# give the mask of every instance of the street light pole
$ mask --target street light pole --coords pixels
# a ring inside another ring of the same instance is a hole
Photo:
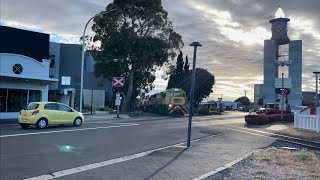
[[[194,88],[195,84],[195,75],[196,71],[195,67],[196,65],[196,61],[197,47],[199,46],[203,46],[198,42],[194,42],[189,45],[194,47],[193,64],[192,74],[191,87],[190,96],[189,107],[189,117],[188,130],[188,134],[187,147],[190,148],[191,142],[191,127],[192,123],[193,105]]]
[[[81,68],[81,74],[80,91],[80,100],[79,111],[82,112],[82,106],[83,96],[82,98],[83,94],[83,81],[84,67],[85,45],[85,37],[86,29],[91,20],[95,18],[97,16],[103,15],[115,10],[117,9],[111,9],[111,10],[99,13],[100,14],[97,14],[89,19],[86,24],[83,32],[82,41],[82,51]]]
[[[313,72],[316,76],[316,84],[315,99],[315,106],[319,104],[319,100],[318,89],[318,75],[320,72]]]

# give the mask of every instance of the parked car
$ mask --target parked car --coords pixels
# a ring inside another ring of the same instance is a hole
[[[281,111],[277,109],[271,108],[259,108],[256,112],[256,114],[281,114]]]
[[[32,125],[36,125],[38,128],[42,129],[46,127],[48,125],[57,125],[72,124],[75,126],[79,126],[84,122],[84,118],[83,114],[64,104],[53,102],[32,102],[28,104],[27,108],[24,109],[20,111],[20,114],[18,120],[19,123],[22,128],[28,128]]]

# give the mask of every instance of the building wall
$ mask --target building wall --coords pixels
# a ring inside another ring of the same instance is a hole
[[[264,84],[263,89],[264,101],[263,99],[264,104],[269,103],[274,103],[275,101],[276,96],[274,87],[275,77],[279,76],[278,75],[277,69],[275,63],[274,65],[274,60],[276,60],[277,52],[277,48],[276,41],[272,40],[265,40],[264,43]]]
[[[9,53],[23,55],[34,59],[40,62],[44,59],[48,59],[49,57],[49,34],[40,33],[11,27],[4,26],[0,26],[0,53]]]
[[[288,96],[288,103],[289,103],[291,107],[300,106],[302,105],[302,41],[300,40],[296,40],[294,41],[290,41],[289,46],[289,59],[293,61],[289,68],[289,75],[292,80],[292,85],[291,92]]]
[[[105,105],[105,91],[103,90],[93,90],[93,91],[89,89],[84,89],[83,93],[84,95],[84,105],[91,105],[91,99],[94,107],[94,110],[98,110],[100,106],[101,107],[104,107]],[[93,98],[93,99],[90,98],[94,97]]]
[[[59,74],[59,78],[61,82],[61,76],[70,76],[71,78],[71,85],[69,86],[65,86],[60,83],[59,84],[58,89],[74,88],[77,86],[79,86],[81,74],[81,69],[82,49],[82,45],[72,44],[60,44],[60,57]]]
[[[264,95],[263,94],[263,84],[255,84],[254,87],[254,108],[256,111],[259,107],[258,102],[259,104],[259,100],[261,97],[262,99]]]
[[[29,57],[17,54],[4,53],[0,53],[0,76],[6,76],[20,78],[41,79],[49,79],[49,65],[50,61],[46,60],[43,60],[43,62],[36,61],[36,60]],[[15,74],[13,71],[13,66],[16,64],[21,64],[22,66],[22,73],[20,74]]]
[[[50,42],[50,46],[49,53],[50,55],[54,55],[55,57],[54,67],[52,69],[50,66],[50,75],[59,80],[60,81],[49,86],[50,90],[58,90],[58,86],[60,82],[61,78],[59,77],[60,63],[60,43]]]

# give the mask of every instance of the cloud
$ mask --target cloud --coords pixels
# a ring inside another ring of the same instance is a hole
[[[257,83],[263,83],[263,39],[270,39],[271,33],[269,20],[272,19],[278,6],[279,1],[235,0],[163,0],[163,6],[167,10],[175,31],[182,35],[185,46],[183,50],[184,55],[187,55],[192,62],[193,48],[188,45],[194,41],[198,41],[204,45],[198,49],[197,66],[204,68],[215,75],[217,82],[214,87],[214,91],[210,97],[215,99],[222,93],[225,100],[233,100],[244,95],[243,89],[248,91],[247,96],[253,101],[253,86]],[[66,1],[32,0],[1,0],[1,22],[9,24],[16,27],[27,28],[52,34],[51,39],[59,42],[78,43],[85,24],[89,18],[102,11],[112,0],[70,0]],[[320,0],[310,0],[306,1],[296,0],[283,0],[280,5],[289,19],[290,17],[288,36],[292,39],[303,39],[303,90],[313,91],[315,82],[313,71],[318,71],[320,66],[320,32],[320,19],[318,14],[320,7]],[[161,72],[158,72],[155,93],[164,90],[167,82],[161,79]],[[86,34],[92,34],[89,27]]]

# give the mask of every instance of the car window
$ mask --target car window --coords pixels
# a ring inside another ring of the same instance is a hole
[[[58,104],[59,110],[61,111],[70,112],[70,108],[64,105],[60,104]]]
[[[44,108],[44,109],[49,110],[58,110],[58,107],[56,103],[49,103],[45,105]]]
[[[27,108],[27,110],[33,110],[38,108],[39,106],[39,104],[34,103],[30,103]]]

